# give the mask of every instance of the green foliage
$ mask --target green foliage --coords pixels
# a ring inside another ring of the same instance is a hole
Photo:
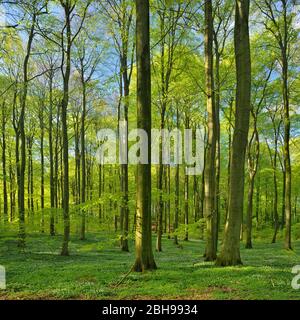
[[[130,268],[133,260],[134,251],[127,253],[121,252],[113,234],[105,232],[87,233],[87,241],[80,241],[75,236],[71,237],[70,247],[72,255],[68,257],[60,257],[58,248],[61,242],[61,236],[52,237],[45,235],[29,234],[27,238],[27,247],[24,253],[18,253],[14,232],[1,232],[0,247],[0,264],[5,266],[7,271],[7,291],[0,291],[0,299],[139,299],[144,298],[169,299],[265,299],[269,300],[282,299],[299,299],[299,292],[291,287],[292,277],[291,268],[299,263],[299,256],[294,253],[289,253],[282,249],[282,242],[272,245],[267,242],[255,241],[253,250],[242,249],[241,255],[246,266],[226,268],[216,268],[210,263],[203,262],[204,242],[195,240],[186,242],[181,242],[179,247],[175,246],[172,240],[163,239],[164,252],[154,254],[159,267],[156,272],[140,274],[131,273],[118,289],[113,287]],[[298,240],[295,244],[296,253],[300,248],[300,244]],[[134,244],[130,240],[130,248]]]

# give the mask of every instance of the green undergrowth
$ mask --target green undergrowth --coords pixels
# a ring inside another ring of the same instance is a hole
[[[243,266],[223,268],[217,267],[212,263],[203,262],[204,242],[200,240],[181,241],[179,246],[175,246],[172,240],[163,238],[163,252],[154,254],[159,269],[153,272],[137,273],[131,273],[117,286],[131,267],[134,261],[133,241],[130,239],[130,253],[121,252],[118,246],[117,235],[103,231],[99,233],[88,233],[86,241],[80,241],[77,236],[73,235],[70,242],[70,256],[64,257],[59,255],[62,238],[59,236],[51,237],[45,234],[30,233],[27,237],[27,245],[24,252],[20,252],[17,246],[16,235],[11,233],[0,233],[0,264],[6,268],[7,278],[7,290],[0,290],[0,299],[300,299],[300,290],[294,290],[291,286],[291,282],[294,276],[291,272],[292,267],[300,264],[300,241],[294,241],[294,251],[285,251],[281,240],[274,245],[262,240],[254,239],[254,249],[246,250],[241,244],[241,250]]]

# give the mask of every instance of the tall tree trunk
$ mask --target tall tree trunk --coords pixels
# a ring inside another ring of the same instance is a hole
[[[32,180],[32,153],[33,137],[29,135],[29,136],[26,137],[27,143],[28,162],[27,169],[27,190],[28,196],[27,200],[28,204],[28,218],[32,213],[33,215],[34,207],[33,209],[33,204],[32,193],[33,195],[32,185],[33,181]]]
[[[283,231],[285,224],[285,208],[286,188],[286,183],[285,185],[286,177],[286,171],[283,163],[282,170],[283,187],[282,190],[282,200],[281,217],[281,228]]]
[[[57,215],[57,210],[59,206],[59,192],[60,188],[59,183],[59,168],[61,171],[59,158],[60,154],[59,150],[60,144],[60,117],[61,112],[60,111],[61,108],[57,107],[56,118],[55,142],[55,150],[54,155],[55,153],[54,162],[54,185],[55,205],[55,209],[56,207],[54,221],[55,224],[55,219]],[[54,229],[54,225],[53,223],[53,227]]]
[[[30,143],[30,158],[29,156],[30,162],[30,195],[31,211],[33,215],[34,213],[34,179],[33,174],[34,176],[33,163],[33,150],[32,152],[33,145],[33,141],[34,137],[32,135]]]
[[[265,213],[264,221],[267,222],[269,221],[269,213],[268,209],[269,199],[268,194],[269,196],[268,189],[269,184],[268,183],[268,179],[266,179],[265,186],[265,206],[264,215]]]
[[[160,83],[161,87],[160,92],[161,90],[160,106],[161,104],[160,115],[161,119],[160,128],[162,131],[165,129],[166,111],[168,103],[168,99],[170,82],[174,61],[174,53],[176,45],[175,37],[176,33],[176,28],[180,14],[181,7],[179,4],[176,10],[169,10],[168,12],[172,17],[168,16],[167,11],[168,3],[164,3],[160,11],[159,9],[160,36],[161,34],[160,49],[160,65],[161,69],[160,74],[161,79]],[[158,174],[158,188],[159,192],[158,211],[158,224],[156,250],[161,252],[162,248],[161,244],[163,229],[163,211],[167,204],[164,205],[163,196],[163,175],[166,167],[163,163],[162,151],[164,138],[162,133],[162,136],[160,146],[160,152]],[[166,26],[167,21],[171,23],[171,26]],[[168,31],[166,34],[166,28]]]
[[[7,185],[7,181],[6,162],[6,120],[7,122],[5,111],[5,104],[3,101],[2,108],[2,164],[3,184],[3,206],[4,212],[3,210],[4,219],[5,224],[8,220],[8,202]]]
[[[171,169],[169,164],[167,167],[167,190],[168,194],[167,207],[167,211],[168,229],[168,239],[172,238],[171,237],[171,198],[170,200],[171,192]]]
[[[215,120],[216,142],[216,178],[215,187],[216,199],[215,197],[216,205],[216,226],[215,239],[216,253],[218,248],[218,235],[220,224],[220,185],[221,163],[221,147],[220,143],[221,138],[220,121],[220,105],[221,93],[220,70],[220,62],[221,58],[218,47],[217,43],[217,39],[215,42],[216,49],[215,47],[216,63],[215,69],[216,79],[215,106]]]
[[[214,261],[216,258],[217,243],[216,239],[217,227],[216,196],[216,136],[217,132],[216,123],[215,96],[214,90],[213,63],[213,18],[212,14],[213,10],[212,5],[212,0],[205,1],[205,65],[207,109],[208,119],[208,134],[206,158],[204,177],[205,183],[204,215],[206,219],[207,240],[204,257],[206,261]]]
[[[267,142],[268,149],[273,171],[273,175],[274,197],[273,205],[274,225],[274,230],[273,237],[271,243],[275,243],[276,241],[277,235],[280,225],[278,210],[278,189],[277,174],[277,170],[278,148],[278,142],[280,131],[280,127],[281,123],[280,122],[278,126],[276,126],[275,119],[276,114],[275,113],[273,117],[271,114],[272,123],[273,125],[274,137],[274,141],[275,145],[274,150],[274,154],[272,157],[272,152],[271,148]]]
[[[10,196],[10,222],[12,222],[14,218],[15,212],[15,171],[13,167],[12,159],[11,148],[9,148],[9,174],[10,186],[9,190]]]
[[[259,221],[260,205],[260,175],[258,175],[258,178],[256,188],[256,229],[257,229],[259,225]]]
[[[158,211],[157,216],[158,217],[157,222],[157,236],[156,247],[156,251],[161,252],[162,250],[162,244],[163,224],[163,193],[163,177],[164,167],[162,163],[162,144],[160,144],[160,157],[159,155],[160,160],[158,161],[160,161],[158,169],[157,186],[159,193],[158,208],[157,206]],[[161,124],[161,128],[165,127]]]
[[[85,203],[86,199],[86,161],[85,138],[85,129],[86,107],[86,85],[84,77],[84,73],[83,62],[82,60],[81,65],[82,66],[81,70],[82,98],[82,104],[81,127],[80,135],[81,143],[81,204]],[[81,221],[80,240],[85,240],[86,217],[85,216],[86,213],[84,209],[82,210],[81,211]]]
[[[63,189],[62,206],[63,210],[64,230],[63,242],[62,246],[61,255],[65,256],[69,256],[69,251],[68,244],[69,246],[70,228],[69,203],[69,165],[68,161],[69,159],[68,136],[67,115],[67,111],[69,100],[69,83],[71,67],[71,5],[69,1],[66,1],[63,5],[65,16],[65,23],[67,35],[66,46],[65,59],[65,71],[62,70],[63,78],[63,96],[61,104],[61,111],[62,133],[63,173]],[[63,47],[62,50],[65,50]]]
[[[163,179],[164,167],[162,162],[163,154],[162,156],[163,150],[162,152],[163,144],[163,137],[161,137],[159,152],[159,158],[157,188],[159,193],[158,208],[157,206],[158,211],[157,216],[158,214],[157,225],[157,234],[156,251],[162,251],[162,245],[163,223],[163,209],[164,205],[163,200]],[[165,10],[162,10],[162,13],[160,15],[160,31],[162,39],[161,44],[161,106],[160,115],[161,119],[160,126],[161,132],[163,132],[165,125],[166,100],[167,92],[166,88],[165,69],[165,38],[164,34],[165,30]]]
[[[27,213],[29,219],[31,213],[30,192],[30,182],[31,176],[30,172],[31,168],[30,161],[31,156],[30,147],[30,139],[31,138],[27,137],[27,151],[28,155],[27,168],[27,210],[28,208]]]
[[[230,178],[229,203],[228,217],[227,222],[225,227],[224,240],[221,253],[217,260],[217,264],[224,266],[241,264],[240,251],[240,232],[243,213],[245,167],[245,157],[249,127],[249,122],[251,106],[251,62],[249,32],[249,0],[236,0],[236,7],[235,30],[234,36],[235,40],[235,51],[236,63],[237,83],[236,102],[235,125],[232,147]]]
[[[188,229],[189,227],[189,175],[185,174],[184,191],[184,216],[185,232],[184,241],[188,241],[189,237]]]
[[[50,178],[49,176],[50,182],[50,235],[53,236],[55,235],[54,211],[55,205],[55,190],[54,171],[54,167],[53,146],[53,124],[52,126],[53,118],[53,72],[54,71],[50,70],[49,77],[49,112],[48,125],[49,127],[48,132],[49,142],[48,140],[49,146],[49,156],[50,174],[49,172]]]
[[[25,114],[27,95],[29,78],[28,80],[28,68],[32,45],[33,39],[34,39],[36,20],[36,12],[33,15],[27,46],[26,54],[23,65],[23,80],[21,98],[21,107],[19,119],[18,124],[18,136],[16,140],[17,147],[16,148],[17,157],[16,158],[17,171],[18,193],[18,199],[19,221],[19,235],[18,246],[23,249],[25,246],[25,181],[26,159],[26,147],[25,124]],[[19,147],[20,141],[21,143]]]
[[[178,237],[176,233],[178,228],[179,213],[180,207],[179,209],[179,204],[180,184],[180,165],[178,164],[176,164],[175,179],[175,206],[174,221],[173,228],[175,233],[174,238],[174,244],[177,245],[178,245]],[[179,130],[179,114],[178,105],[177,107],[176,112],[177,130]]]
[[[250,250],[253,246],[252,245],[252,227],[253,207],[253,203],[254,183],[254,175],[253,173],[249,175],[248,197],[247,207],[247,211],[246,234],[246,243],[245,247]]]
[[[282,53],[282,62],[283,66],[282,70],[283,76],[283,91],[284,113],[284,156],[285,178],[284,182],[285,186],[285,200],[284,198],[285,206],[285,221],[286,229],[285,238],[285,242],[284,247],[288,250],[292,249],[291,238],[291,216],[292,212],[291,199],[291,185],[292,173],[291,169],[290,148],[290,114],[289,99],[288,76],[288,66],[287,49],[285,46]],[[287,19],[285,14],[285,20]]]
[[[226,202],[226,207],[225,218],[224,220],[226,226],[228,216],[229,204],[229,198],[230,190],[229,192],[230,184],[230,173],[231,163],[232,143],[232,123],[233,103],[233,99],[231,99],[229,107],[229,122],[227,132],[228,130],[228,154],[227,173],[227,186],[228,194]]]
[[[274,155],[274,164],[275,162],[273,169],[273,175],[274,193],[274,200],[273,204],[274,216],[274,232],[272,240],[272,243],[275,243],[278,231],[280,224],[279,224],[278,205],[278,192],[277,181],[276,166],[277,168],[276,161],[276,155]],[[276,152],[277,154],[277,151]]]
[[[165,235],[167,232],[167,208],[168,204],[167,201],[164,201],[164,227],[163,231]],[[167,179],[168,179],[167,165],[165,165],[164,172],[164,178],[163,176],[164,184],[164,188],[166,194],[168,191],[168,183]]]
[[[127,252],[125,251],[129,251],[128,240],[129,226],[129,222],[128,191],[128,141],[125,142],[126,146],[125,155],[126,159],[126,163],[121,165],[122,181],[121,188],[123,195],[122,215],[123,219],[122,235],[121,250]],[[123,74],[124,92],[124,118],[126,125],[126,140],[128,136],[128,117],[130,86],[130,82],[128,76],[127,63],[127,59],[126,48],[124,48],[123,66],[122,70],[123,70],[122,76]]]
[[[101,201],[102,193],[102,166],[103,165],[99,164],[98,169],[98,192],[99,202],[100,200],[99,205],[99,209],[98,207],[99,213],[98,211],[99,222],[103,221],[102,220],[102,205]]]
[[[253,111],[254,125],[254,130],[252,136],[248,145],[248,161],[249,181],[248,198],[247,209],[246,232],[246,243],[245,247],[248,249],[252,249],[252,231],[253,209],[253,198],[255,182],[255,177],[256,177],[259,159],[260,154],[259,141],[259,136],[257,128],[257,122],[258,112],[259,108],[255,113]],[[252,147],[254,147],[254,152],[253,150],[254,155],[252,155]]]
[[[193,181],[193,188],[194,194],[193,192],[194,198],[193,197],[194,207],[194,222],[196,223],[198,221],[199,217],[198,217],[200,205],[199,204],[199,191],[198,182],[198,178],[195,174]]]
[[[201,193],[200,198],[201,196],[200,206],[199,219],[203,219],[204,217],[204,207],[205,189],[205,181],[204,177],[205,167],[205,162],[204,160],[204,165],[203,170],[201,176]],[[204,233],[204,226],[201,221],[200,230],[200,239],[202,239],[203,241]]]
[[[150,56],[150,37],[149,0],[136,0],[136,17],[137,59],[137,127],[145,130],[148,136],[148,141],[151,141],[151,79]],[[148,143],[148,164],[138,164],[137,169],[137,182],[136,237],[135,245],[136,253],[136,259],[133,270],[140,272],[146,270],[157,269],[152,250],[151,209],[151,150],[150,143]]]
[[[294,201],[294,220],[296,224],[297,222],[297,209],[298,197],[296,194]]]
[[[44,152],[44,119],[43,106],[41,107],[40,120],[40,126],[41,132],[40,143],[40,147],[41,167],[41,183],[40,187],[41,197],[41,212],[42,210],[41,217],[41,230],[43,234],[44,232],[44,228],[45,222],[44,217],[45,197],[45,188],[44,183],[45,185],[45,179]]]

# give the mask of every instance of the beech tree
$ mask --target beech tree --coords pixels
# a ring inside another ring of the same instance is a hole
[[[148,136],[148,140],[151,141],[151,83],[150,60],[150,34],[149,11],[149,0],[136,0],[136,28],[137,32],[136,45],[137,75],[137,127],[145,130]],[[151,148],[148,143],[148,151],[147,164],[137,164],[137,175],[136,232],[135,246],[136,258],[133,269],[139,272],[147,270],[156,269],[156,264],[154,260],[152,249],[151,224]]]
[[[212,1],[205,1],[205,57],[206,87],[207,103],[208,125],[208,136],[205,166],[205,176],[204,180],[205,188],[204,211],[204,215],[207,221],[207,241],[205,255],[205,259],[208,261],[212,261],[216,259],[217,241],[217,223],[216,200],[216,147],[216,115],[215,102],[213,56],[213,14]]]
[[[286,230],[285,239],[285,247],[287,250],[292,249],[291,238],[291,228],[292,204],[291,200],[292,186],[292,175],[290,151],[290,133],[291,129],[290,118],[290,106],[289,83],[289,74],[291,58],[291,42],[294,38],[296,36],[294,32],[294,16],[293,12],[295,1],[293,0],[281,0],[279,6],[275,0],[256,1],[256,3],[266,19],[263,23],[265,27],[270,33],[276,43],[281,70],[282,84],[282,95],[284,120],[284,186],[284,201],[285,223]]]
[[[130,246],[135,247],[135,262],[129,273],[156,269],[156,259],[169,258],[195,245],[205,256],[198,258],[192,249],[189,254],[202,261],[213,261],[220,266],[241,265],[240,246],[254,251],[242,250],[246,257],[268,243],[273,251],[280,246],[270,244],[284,242],[286,249],[291,249],[299,230],[299,125],[299,5],[293,0],[208,0],[204,1],[158,0],[149,1],[117,0],[96,1],[68,0],[50,1],[0,1],[8,13],[0,27],[0,236],[0,242],[9,237],[18,241],[10,241],[29,255],[40,248],[33,239],[49,239],[53,246],[62,240],[61,255],[70,255],[70,239],[82,240],[71,244],[81,258],[81,250],[93,250],[94,255],[102,257],[102,248],[117,248],[116,255],[131,257]],[[144,129],[147,135],[147,160],[137,164],[127,163],[131,155],[142,155],[137,147],[141,142],[131,129]],[[151,128],[168,131],[166,145],[161,133],[154,154]],[[196,129],[204,133],[203,154],[195,153],[199,143]],[[186,129],[192,129],[192,142],[186,140]],[[131,134],[121,141],[120,128]],[[198,170],[198,161],[204,154],[204,166]],[[218,253],[218,241],[223,245]]]
[[[64,1],[62,0],[60,2],[64,12],[65,25],[62,30],[60,38],[61,44],[60,46],[62,54],[61,72],[63,79],[63,97],[61,103],[62,141],[63,163],[63,191],[62,204],[64,216],[64,235],[61,253],[61,255],[69,255],[69,250],[68,246],[70,233],[69,198],[69,148],[67,118],[67,112],[69,100],[69,84],[71,72],[71,53],[72,47],[82,28],[90,2],[87,3],[84,8],[82,17],[79,26],[75,32],[72,32],[72,21],[74,11],[76,8],[76,4],[69,0]]]
[[[236,84],[236,100],[235,125],[232,146],[232,151],[230,167],[229,205],[228,210],[228,217],[225,228],[223,247],[217,260],[217,264],[222,266],[235,265],[242,263],[240,255],[240,231],[243,213],[244,189],[244,180],[245,176],[244,167],[245,157],[249,127],[249,123],[251,107],[250,99],[251,93],[251,60],[249,34],[249,0],[236,0],[236,6],[235,29],[234,33],[235,39],[236,75],[237,86]]]

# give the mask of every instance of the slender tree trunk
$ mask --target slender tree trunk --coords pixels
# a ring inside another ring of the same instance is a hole
[[[199,205],[199,198],[198,181],[196,174],[193,179],[193,194],[194,216],[194,222],[196,223],[198,221]]]
[[[165,192],[167,195],[168,189],[168,174],[167,169],[168,171],[168,167],[169,166],[165,165],[164,172],[164,176],[163,181],[164,179],[164,186]],[[168,202],[166,201],[164,201],[164,231],[163,231],[165,235],[167,232],[167,212]]]
[[[53,144],[53,123],[52,125],[53,119],[53,73],[51,69],[49,76],[49,113],[48,124],[49,128],[48,130],[48,134],[49,142],[48,140],[49,148],[49,161],[50,171],[49,175],[50,183],[50,235],[53,236],[55,235],[54,209],[55,207],[55,190],[54,169]]]
[[[102,175],[101,182],[102,182],[101,189],[102,194],[105,193],[105,188],[106,182],[105,177],[106,179],[105,172],[105,166],[102,166],[102,170],[101,171]],[[103,204],[102,207],[102,217],[104,220],[106,216],[105,213],[105,204]]]
[[[298,201],[298,197],[296,194],[294,202],[294,221],[296,224],[298,219],[297,218],[297,207]]]
[[[226,203],[226,209],[225,219],[224,221],[226,226],[228,216],[229,202],[229,198],[230,190],[229,192],[230,184],[230,175],[231,161],[232,143],[232,128],[231,130],[232,122],[233,104],[233,99],[231,99],[229,107],[230,108],[229,113],[229,123],[227,131],[228,131],[228,155],[227,174],[227,185],[228,195]]]
[[[218,248],[218,235],[220,224],[220,186],[221,164],[221,147],[220,143],[221,138],[220,121],[220,104],[221,94],[220,71],[220,59],[221,59],[218,47],[218,45],[215,51],[216,53],[216,65],[215,69],[216,79],[215,105],[215,112],[216,142],[216,183],[215,189],[216,195],[216,200],[215,198],[216,204],[216,228],[215,237],[216,253]],[[217,41],[214,42],[217,43]]]
[[[81,127],[80,137],[81,141],[81,204],[84,204],[86,201],[86,160],[85,139],[85,129],[86,107],[86,85],[84,77],[84,71],[82,66],[81,70],[82,74],[81,73],[82,95],[82,104]],[[81,221],[80,240],[85,240],[86,236],[85,237],[86,222],[85,209],[81,210]],[[83,67],[83,62],[81,64]]]
[[[34,137],[32,135],[30,143],[30,178],[30,195],[31,211],[33,215],[34,213],[34,181],[33,160],[33,150],[32,152],[33,145],[33,141]]]
[[[163,223],[163,209],[164,205],[163,198],[163,179],[164,167],[162,162],[163,156],[162,157],[163,140],[163,136],[161,139],[159,151],[159,157],[158,174],[157,187],[159,194],[158,207],[157,232],[156,251],[161,252],[162,250],[162,245]],[[162,38],[161,45],[161,97],[162,95],[161,102],[161,110],[160,114],[161,120],[160,127],[162,133],[165,128],[165,122],[166,100],[167,96],[165,73],[165,40],[164,36],[165,24],[165,11],[163,10],[160,16],[160,30]]]
[[[32,187],[32,149],[33,139],[30,135],[26,138],[27,142],[27,151],[28,155],[27,172],[27,192],[28,196],[27,200],[28,204],[28,217],[32,214],[34,209],[32,205],[32,192],[33,194]]]
[[[175,179],[175,206],[174,221],[173,228],[175,233],[174,238],[174,244],[177,245],[178,245],[178,237],[176,233],[178,228],[179,213],[180,207],[179,209],[179,204],[180,184],[180,165],[178,164],[176,164]],[[179,130],[179,114],[178,107],[177,105],[176,116],[177,126],[177,130]]]
[[[167,167],[167,188],[168,194],[167,207],[167,211],[168,229],[168,239],[172,238],[171,237],[171,198],[170,200],[171,192],[171,169],[169,164]]]
[[[15,212],[15,171],[13,167],[12,160],[11,147],[9,150],[9,171],[10,187],[9,191],[10,195],[10,222],[12,222],[14,218]]]
[[[63,5],[65,16],[65,23],[67,35],[66,46],[66,53],[64,53],[66,61],[65,62],[65,71],[62,70],[63,76],[63,96],[61,104],[61,114],[62,130],[62,134],[63,172],[63,191],[62,206],[63,210],[64,230],[63,242],[62,246],[61,255],[65,256],[69,256],[69,251],[68,244],[69,246],[70,228],[69,203],[69,165],[68,161],[69,159],[68,136],[67,115],[67,111],[69,100],[69,83],[71,68],[71,24],[70,9],[71,11],[69,0]]]
[[[246,227],[247,225],[246,232],[246,243],[245,247],[248,249],[251,249],[252,247],[252,227],[253,207],[253,203],[254,183],[255,179],[254,181],[255,176],[253,172],[249,177],[248,197],[247,210],[247,220]]]
[[[123,224],[122,231],[122,235],[121,250],[126,252],[129,251],[128,240],[129,227],[129,223],[128,190],[128,141],[126,141],[126,148],[125,153],[126,159],[126,163],[122,165],[121,169],[122,173],[122,185],[121,185],[123,196],[123,205],[121,209],[122,210]],[[124,94],[124,119],[126,123],[126,140],[128,136],[128,117],[130,86],[129,88],[130,83],[128,78],[127,63],[127,54],[124,58],[123,72]],[[126,50],[124,48],[124,53]]]
[[[274,193],[274,200],[273,204],[274,216],[274,235],[273,233],[272,243],[275,243],[278,231],[280,224],[279,224],[278,205],[278,194],[277,179],[276,170],[276,166],[274,165],[275,170],[273,170],[273,175]],[[275,163],[275,160],[274,161]]]
[[[185,234],[184,241],[188,241],[189,237],[188,231],[189,225],[189,175],[185,174],[184,192],[184,216],[185,230]]]
[[[205,252],[204,256],[206,261],[212,261],[216,260],[217,248],[216,238],[217,228],[216,191],[216,136],[217,132],[216,123],[215,95],[214,91],[213,62],[213,18],[212,14],[213,10],[212,5],[212,0],[205,1],[205,64],[206,86],[207,107],[208,121],[208,136],[207,145],[206,162],[204,176],[205,184],[204,215],[206,219],[207,240]]]
[[[3,184],[3,208],[4,222],[6,223],[8,220],[8,202],[7,185],[7,181],[6,162],[6,120],[5,107],[5,103],[3,103],[2,106],[2,164]]]
[[[18,199],[19,221],[19,237],[18,246],[23,249],[25,246],[25,181],[26,159],[26,147],[25,124],[25,113],[27,96],[28,86],[28,68],[32,45],[33,39],[34,39],[36,19],[36,12],[33,15],[29,38],[28,38],[26,54],[23,65],[23,80],[21,98],[21,107],[19,119],[18,124],[18,136],[16,140],[16,151],[17,155],[16,160],[17,170],[18,192]],[[20,148],[19,150],[19,144],[21,141]]]
[[[60,144],[60,109],[61,108],[57,107],[56,120],[55,141],[55,150],[54,155],[55,153],[54,162],[54,186],[55,206],[56,210],[55,211],[55,216],[53,222],[53,231],[55,225],[57,214],[57,210],[59,206],[60,201],[58,200],[60,199],[59,195],[60,191],[59,176],[59,171],[60,169],[61,171],[59,158],[60,154],[59,150]]]
[[[274,134],[275,147],[274,148],[274,154],[272,157],[272,152],[270,147],[268,143],[267,144],[269,152],[270,159],[272,164],[273,172],[273,176],[274,196],[273,206],[274,224],[274,232],[272,240],[271,244],[272,243],[276,243],[277,234],[279,229],[280,225],[278,210],[278,193],[277,172],[277,168],[278,148],[278,142],[280,127],[280,123],[278,127],[276,127],[275,120],[275,115],[272,119]]]
[[[42,209],[41,218],[41,230],[43,234],[44,232],[45,221],[44,218],[45,196],[45,179],[44,152],[44,120],[43,105],[41,109],[40,120],[41,135],[40,140],[40,147],[41,167],[41,184],[40,188],[41,196],[41,211]]]
[[[205,189],[205,181],[204,177],[205,167],[205,162],[204,160],[204,165],[203,170],[201,176],[201,194],[200,209],[199,218],[202,219],[204,218],[204,207]],[[203,239],[204,235],[204,227],[201,221],[200,232],[200,239],[204,240]]]
[[[252,224],[253,216],[253,198],[255,182],[255,177],[256,177],[259,159],[260,153],[260,149],[259,136],[257,128],[257,120],[259,108],[253,113],[254,123],[254,130],[252,136],[248,145],[248,164],[249,178],[248,201],[247,209],[246,232],[246,248],[251,250],[252,246],[252,230],[253,222]],[[254,147],[254,151],[252,151],[252,147]],[[254,153],[252,156],[252,152]]]
[[[160,63],[161,71],[160,73],[161,79],[160,83],[161,87],[161,97],[160,101],[161,107],[160,114],[161,118],[160,129],[163,131],[165,128],[166,112],[168,101],[169,89],[171,76],[173,68],[173,63],[175,47],[175,32],[180,10],[180,6],[178,7],[178,11],[169,11],[172,17],[171,18],[166,15],[167,10],[165,5],[161,8],[163,9],[159,10],[160,26],[160,33],[161,37],[160,46]],[[162,149],[162,142],[160,144],[160,160],[158,172],[158,188],[159,192],[158,211],[158,224],[157,237],[156,250],[161,252],[162,248],[161,241],[162,241],[163,225],[163,209],[167,205],[163,200],[163,177],[164,171],[167,167],[163,164]],[[166,25],[168,21],[172,23],[169,29]],[[163,135],[161,141],[162,141],[164,140]],[[166,33],[166,29],[168,29],[167,35]]]
[[[102,205],[101,201],[102,193],[102,166],[100,163],[98,166],[98,195],[100,203],[99,204],[98,213],[99,223],[101,223],[102,219]]]
[[[269,196],[268,189],[268,180],[267,178],[265,185],[265,208],[264,212],[265,214],[264,221],[267,222],[269,221],[269,214],[268,209],[269,199],[268,194]]]
[[[158,207],[157,232],[156,251],[161,252],[162,250],[162,244],[163,224],[163,194],[162,196],[163,190],[163,177],[164,167],[162,163],[162,144],[159,145],[161,145],[160,150],[160,161],[158,169],[158,180],[157,185],[159,193]],[[161,124],[161,128],[165,127],[163,126],[165,125]]]
[[[284,182],[285,186],[285,197],[284,201],[285,205],[285,222],[286,228],[285,239],[285,243],[284,245],[287,250],[292,250],[291,237],[291,216],[292,212],[291,199],[291,184],[292,176],[290,154],[290,146],[289,148],[290,140],[290,126],[289,105],[288,72],[288,61],[286,55],[286,48],[283,53],[282,61],[283,65],[283,90],[284,112],[284,156],[285,178]]]
[[[75,202],[78,206],[81,202],[81,163],[80,142],[80,126],[79,113],[78,111],[74,117],[74,132],[75,152],[75,181],[74,194]],[[78,211],[80,215],[80,208]]]
[[[286,177],[286,171],[283,163],[282,174],[283,183],[282,194],[282,200],[281,217],[281,228],[283,231],[285,224],[285,206],[286,188],[286,183],[285,185]]]

